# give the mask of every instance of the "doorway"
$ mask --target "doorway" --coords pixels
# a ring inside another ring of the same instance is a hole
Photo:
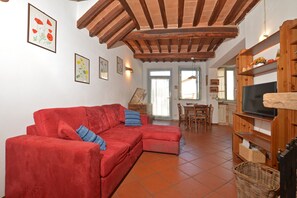
[[[155,119],[170,119],[172,118],[171,111],[172,113],[171,106],[171,88],[170,90],[171,84],[171,70],[149,70],[148,73],[149,97],[148,96],[149,101],[152,105],[152,113]]]

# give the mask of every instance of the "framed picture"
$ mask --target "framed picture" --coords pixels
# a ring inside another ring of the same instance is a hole
[[[90,60],[80,55],[75,53],[75,81],[78,82],[90,84]]]
[[[29,3],[28,6],[28,27],[27,38],[27,42],[32,44],[43,48],[53,52],[56,53],[56,45],[57,25],[57,21],[46,14]]]
[[[218,87],[210,87],[210,93],[218,93]]]
[[[121,58],[117,56],[117,73],[123,75],[123,59],[121,59]]]
[[[108,61],[105,59],[101,57],[99,57],[99,78],[106,80],[108,80]]]
[[[210,79],[210,85],[219,85],[219,79]]]

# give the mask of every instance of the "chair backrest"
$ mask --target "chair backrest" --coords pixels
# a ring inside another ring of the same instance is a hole
[[[209,109],[208,105],[200,105],[196,104],[195,106],[194,104],[194,111],[196,116],[203,117],[208,117],[209,113]]]
[[[182,114],[182,107],[180,103],[178,103],[177,105],[178,107],[178,111],[180,117]]]
[[[211,103],[209,106],[209,122],[212,123],[212,117],[214,108],[213,107]]]

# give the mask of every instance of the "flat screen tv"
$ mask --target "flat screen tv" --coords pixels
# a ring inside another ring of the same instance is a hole
[[[242,111],[246,113],[254,114],[258,115],[263,116],[273,117],[277,115],[277,110],[274,108],[270,108],[264,107],[263,102],[263,95],[266,93],[273,93],[277,92],[277,86],[276,82],[271,82],[267,83],[259,84],[249,86],[245,86],[243,87],[242,100],[243,98],[242,107]]]

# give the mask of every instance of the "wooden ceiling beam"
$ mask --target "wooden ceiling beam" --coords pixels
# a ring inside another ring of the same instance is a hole
[[[223,23],[224,25],[228,25],[233,22],[238,14],[246,4],[248,2],[244,0],[237,0],[228,14]]]
[[[125,16],[121,19],[119,20],[117,24],[116,24],[102,35],[99,39],[100,44],[101,43],[104,43],[109,40],[112,36],[122,29],[130,20],[131,22],[131,20],[130,16],[127,15]]]
[[[207,49],[207,51],[211,51],[214,47],[217,42],[217,39],[212,39]]]
[[[167,18],[166,13],[165,7],[164,0],[158,0],[160,10],[162,18],[164,28],[167,28],[168,26]]]
[[[193,22],[193,26],[197,26],[199,24],[201,17],[203,9],[205,4],[205,0],[198,0],[196,6],[194,17]]]
[[[190,39],[189,42],[187,52],[190,52],[192,48],[192,39]]]
[[[143,41],[148,49],[150,53],[152,53],[152,49],[149,43],[149,41],[145,40],[143,40]]]
[[[181,50],[181,46],[182,40],[181,39],[178,39],[178,52],[179,54]]]
[[[216,21],[222,10],[226,2],[226,0],[217,0],[217,1],[213,10],[210,18],[208,22],[209,27],[210,26],[213,25]]]
[[[178,28],[182,27],[183,22],[184,8],[184,0],[179,0],[178,3]]]
[[[213,51],[217,51],[215,50],[222,44],[225,39],[223,39],[223,38],[219,40],[213,50]]]
[[[134,22],[137,30],[140,30],[140,27],[138,22],[134,14],[129,5],[126,1],[127,0],[118,0],[126,11],[131,18]]]
[[[235,23],[236,24],[240,23],[246,15],[259,1],[260,0],[253,0],[246,8],[242,13],[236,20]]]
[[[96,36],[110,23],[118,16],[124,11],[123,7],[119,4],[107,14],[91,29],[90,28],[89,35],[92,37]]]
[[[231,27],[202,27],[188,28],[166,29],[159,29],[149,30],[135,31],[131,32],[125,39],[127,40],[142,39],[150,40],[163,39],[178,39],[200,38],[198,37],[205,38],[235,38],[238,34],[238,29],[235,25]]]
[[[200,41],[197,48],[197,52],[200,52],[202,50],[204,43],[204,39],[200,39]]]
[[[124,41],[124,42],[130,49],[134,54],[135,52],[135,50],[134,49],[128,41]]]
[[[136,46],[141,53],[145,53],[144,52],[140,44],[136,39],[134,42]]]
[[[151,29],[154,29],[154,27],[150,14],[147,6],[145,0],[139,0],[143,11],[147,20],[148,23]]]
[[[107,47],[108,49],[112,47],[115,43],[121,40],[134,29],[135,29],[135,23],[132,21],[131,21],[122,29],[121,29],[120,33],[119,33],[115,36],[114,36],[110,39],[109,39],[107,43]]]
[[[80,29],[84,28],[93,21],[93,20],[97,15],[114,1],[115,0],[101,0],[99,1],[98,1],[77,21],[77,28]]]
[[[214,52],[193,52],[189,53],[151,53],[147,54],[143,53],[139,54],[134,54],[134,58],[139,59],[159,59],[157,60],[164,59],[176,59],[177,57],[180,59],[185,59],[191,60],[192,56],[193,57],[197,60],[198,59],[206,60],[204,59],[213,58],[214,56]]]
[[[159,53],[161,53],[161,48],[159,40],[156,40],[157,46]]]
[[[167,49],[168,47],[168,53],[171,53],[171,48],[172,42],[170,38],[168,41]]]

